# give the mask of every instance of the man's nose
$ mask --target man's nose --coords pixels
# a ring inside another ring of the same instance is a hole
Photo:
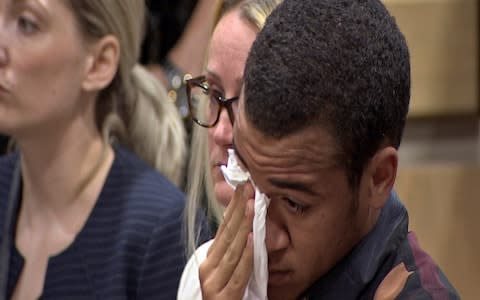
[[[267,251],[270,254],[283,250],[287,248],[290,242],[289,234],[285,227],[281,223],[281,222],[274,213],[270,213],[270,208],[266,219],[266,237],[265,239]]]

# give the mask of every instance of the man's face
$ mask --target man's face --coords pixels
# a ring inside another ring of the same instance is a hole
[[[358,241],[363,230],[368,208],[363,202],[362,189],[361,185],[358,193],[353,193],[347,181],[345,170],[338,166],[335,158],[338,152],[336,144],[330,134],[318,127],[311,127],[280,139],[267,137],[255,129],[245,117],[243,96],[240,100],[239,114],[234,125],[234,145],[239,160],[250,173],[257,187],[271,199],[267,214],[266,229],[266,243],[268,254],[269,279],[268,286],[268,298],[272,300],[279,299],[296,299],[318,279],[332,268]],[[353,212],[352,207],[355,197],[359,202],[359,209]]]

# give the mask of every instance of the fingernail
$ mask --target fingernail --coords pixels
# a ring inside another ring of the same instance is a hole
[[[243,190],[243,194],[244,198],[247,198],[249,196],[249,192],[248,188],[244,188]]]
[[[253,232],[251,232],[248,234],[247,245],[250,246],[253,244]]]
[[[245,216],[247,216],[247,217],[253,214],[254,200],[250,199],[248,199],[246,204],[245,211]]]

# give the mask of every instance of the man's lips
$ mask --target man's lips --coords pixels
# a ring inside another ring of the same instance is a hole
[[[285,285],[290,280],[292,273],[292,271],[286,270],[269,270],[269,276],[268,285],[271,286],[276,286]]]

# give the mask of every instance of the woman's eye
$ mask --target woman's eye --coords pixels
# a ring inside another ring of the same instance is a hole
[[[217,90],[213,89],[210,89],[209,95],[210,97],[210,101],[217,102],[218,102],[218,100],[222,98],[222,97],[221,93]]]
[[[302,214],[306,211],[308,207],[305,205],[299,203],[289,198],[284,198],[288,206],[291,211],[297,214]]]
[[[39,27],[38,24],[29,18],[24,16],[20,16],[17,21],[19,29],[24,33],[28,34],[32,34],[38,31]]]

